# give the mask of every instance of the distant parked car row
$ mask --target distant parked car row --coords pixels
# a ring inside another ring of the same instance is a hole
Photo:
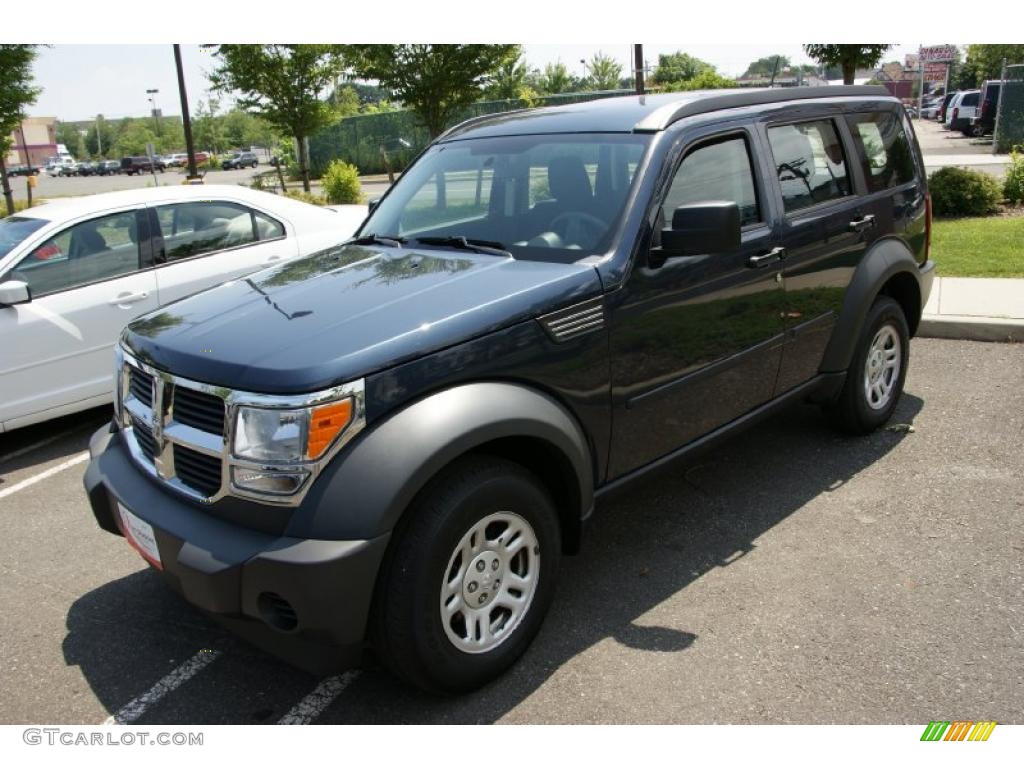
[[[12,166],[7,169],[7,174],[9,177],[34,175],[38,175],[42,169],[34,166],[30,168],[29,166],[22,164],[18,164]]]
[[[993,134],[995,126],[995,122],[1002,82],[1001,80],[987,80],[982,83],[981,88],[948,93],[941,101],[936,102],[934,113],[929,115],[927,109],[922,109],[922,117],[939,121],[946,129],[960,132],[969,137],[976,137]]]
[[[119,160],[77,161],[67,156],[58,161],[52,160],[44,167],[32,167],[31,171],[34,176],[45,170],[48,175],[56,177],[125,174],[130,175],[149,173],[153,171],[165,172],[167,168],[182,168],[188,165],[188,156],[184,153],[176,153],[168,155],[156,155],[151,159],[147,156],[129,156]],[[234,151],[221,161],[221,168],[225,170],[257,167],[259,162],[257,155],[250,151]],[[15,165],[8,169],[8,176],[28,175],[30,170],[27,165]],[[210,152],[195,152],[195,160],[197,165],[208,163],[211,158]]]

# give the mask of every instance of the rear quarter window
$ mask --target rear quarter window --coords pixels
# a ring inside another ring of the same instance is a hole
[[[900,119],[892,112],[877,112],[851,115],[847,118],[855,143],[869,191],[876,192],[915,180],[915,167],[911,145]]]

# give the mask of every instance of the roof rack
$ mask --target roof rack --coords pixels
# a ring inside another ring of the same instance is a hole
[[[734,89],[719,94],[680,100],[654,110],[634,126],[634,132],[655,132],[663,130],[673,123],[686,117],[713,111],[785,101],[839,97],[889,97],[891,93],[883,86],[808,86],[788,88],[752,89],[746,92]]]

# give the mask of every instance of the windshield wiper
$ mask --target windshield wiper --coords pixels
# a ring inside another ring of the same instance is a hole
[[[407,241],[406,238],[394,235],[378,235],[374,233],[370,233],[347,241],[343,244],[370,245],[383,245],[391,247],[399,247]]]
[[[441,237],[423,237],[415,238],[415,242],[434,246],[451,247],[486,254],[507,257],[512,257],[512,254],[505,249],[502,243],[498,242],[478,239],[467,238],[463,236],[445,236]]]

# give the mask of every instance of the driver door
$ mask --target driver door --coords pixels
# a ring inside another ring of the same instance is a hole
[[[745,129],[701,138],[688,145],[667,189],[662,192],[656,221],[620,294],[611,304],[610,345],[614,435],[608,479],[613,479],[658,459],[754,409],[772,397],[782,353],[784,295],[769,205],[758,164],[754,161],[755,138]],[[740,207],[741,245],[730,252],[669,258],[661,264],[647,255],[659,245],[660,232],[677,206],[712,201],[733,201]]]
[[[156,279],[152,269],[140,270],[140,233],[146,231],[138,210],[130,210],[79,222],[45,241],[23,257],[2,279],[22,280],[30,286],[31,302],[0,308],[0,335],[4,340],[4,353],[0,357],[0,420],[7,430],[31,421],[42,412],[55,416],[107,401],[112,397],[113,349],[123,327],[134,318],[157,307]]]

